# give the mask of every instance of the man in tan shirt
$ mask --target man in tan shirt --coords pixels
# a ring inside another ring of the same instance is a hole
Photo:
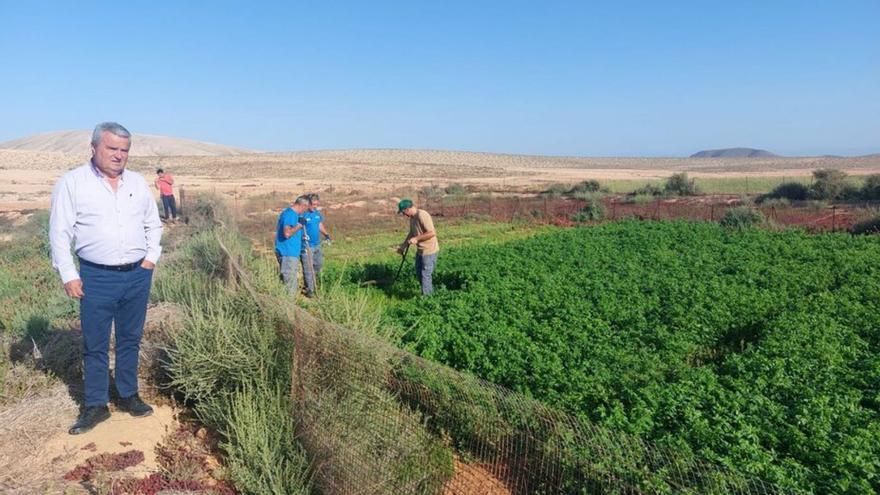
[[[433,293],[432,277],[439,251],[439,246],[432,218],[428,212],[416,208],[410,199],[402,199],[398,205],[398,213],[404,215],[410,219],[410,230],[406,239],[397,250],[402,254],[407,246],[415,245],[417,249],[415,264],[416,275],[420,282],[423,296]]]

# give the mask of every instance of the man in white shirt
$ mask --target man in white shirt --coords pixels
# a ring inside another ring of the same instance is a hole
[[[136,416],[148,416],[153,409],[139,398],[137,378],[138,356],[153,272],[161,252],[162,225],[156,203],[146,181],[141,175],[125,169],[132,137],[122,125],[112,122],[97,124],[92,135],[92,159],[67,173],[56,183],[52,196],[49,233],[53,265],[59,273],[67,295],[80,300],[80,315],[83,338],[83,355],[85,391],[83,407],[76,422],[69,430],[70,435],[84,433],[109,417],[109,373],[108,354],[111,324],[115,326],[116,337],[115,382],[120,399],[116,408]],[[71,247],[80,261],[78,271],[71,252]]]

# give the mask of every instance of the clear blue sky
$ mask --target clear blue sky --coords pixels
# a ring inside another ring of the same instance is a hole
[[[753,146],[784,154],[856,154],[880,152],[880,1],[675,1],[555,2],[551,1],[251,2],[29,2],[0,0],[0,141],[52,130],[87,128],[102,120],[117,120],[136,132],[170,135],[266,150],[358,148],[425,148],[565,155],[677,156],[715,147]]]

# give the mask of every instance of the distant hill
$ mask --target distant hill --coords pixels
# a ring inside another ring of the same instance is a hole
[[[691,155],[690,158],[737,158],[766,157],[774,157],[779,156],[765,150],[749,148],[743,148],[730,148],[707,150],[700,151]]]
[[[255,151],[222,145],[174,137],[143,134],[134,134],[130,156],[218,156],[247,154]],[[0,143],[0,149],[53,152],[59,152],[80,155],[90,155],[91,130],[74,130],[43,133]]]

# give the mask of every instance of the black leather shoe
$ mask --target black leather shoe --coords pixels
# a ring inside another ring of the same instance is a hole
[[[117,408],[121,411],[127,412],[133,416],[137,417],[150,416],[153,412],[152,407],[142,401],[137,393],[131,397],[119,399],[117,403]]]
[[[89,431],[99,423],[111,417],[110,411],[107,406],[92,406],[90,407],[85,407],[78,416],[77,421],[73,424],[69,430],[69,434],[74,435],[81,434]]]

